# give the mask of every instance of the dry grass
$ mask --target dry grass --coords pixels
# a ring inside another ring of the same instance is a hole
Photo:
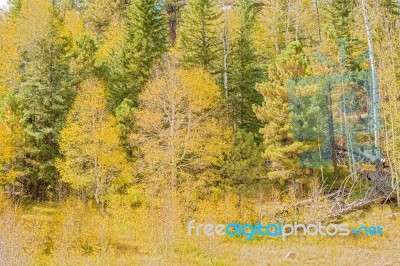
[[[34,232],[35,228],[35,224],[25,222],[20,219],[20,215],[17,209],[7,202],[5,204],[3,199],[0,196],[0,265],[14,266],[32,265],[41,241]],[[1,204],[2,200],[4,204]]]
[[[400,221],[399,210],[385,206],[377,206],[368,211],[360,211],[347,217],[345,221],[352,226],[367,225],[381,225],[384,229],[384,237],[353,236],[343,237],[290,237],[286,240],[275,238],[256,238],[250,241],[238,238],[194,236],[188,237],[186,233],[186,217],[174,203],[166,209],[161,202],[152,208],[148,206],[132,209],[123,205],[111,207],[108,214],[102,214],[93,206],[84,204],[76,200],[71,200],[60,205],[54,204],[29,205],[14,209],[9,202],[2,200],[0,215],[0,265],[400,265]],[[229,199],[224,201],[199,204],[196,219],[212,222],[226,222],[230,217],[239,218],[234,203],[236,199]],[[255,211],[248,210],[242,219],[257,219]],[[291,258],[284,258],[288,252],[292,252]]]

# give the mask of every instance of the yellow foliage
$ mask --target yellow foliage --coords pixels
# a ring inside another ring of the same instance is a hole
[[[21,217],[19,209],[15,208],[9,200],[5,199],[2,193],[0,193],[0,260],[3,265],[25,265],[34,264],[36,255],[40,252],[40,247],[43,243],[38,229],[41,227],[23,220]]]
[[[61,35],[78,37],[84,30],[82,20],[76,12],[67,11],[65,17],[65,25],[58,21],[60,23],[54,23],[56,19],[53,8],[48,0],[21,0],[21,9],[14,18],[7,15],[0,17],[0,97],[18,84],[20,72],[18,71],[21,64],[21,60],[20,55],[25,52],[33,52],[36,41],[43,39],[49,34],[51,29],[49,26],[52,24],[59,28]]]
[[[122,42],[123,38],[123,23],[119,21],[112,21],[106,32],[104,34],[104,40],[98,51],[98,60],[103,61],[105,61],[109,56],[112,50],[118,47],[118,45]]]
[[[16,152],[15,148],[13,144],[13,137],[10,131],[3,122],[0,121],[0,177],[0,183],[12,183],[15,179],[18,173],[8,168],[8,167],[14,157]]]
[[[17,177],[19,172],[12,167],[13,160],[17,157],[19,144],[22,139],[21,137],[22,131],[21,127],[19,123],[19,118],[9,110],[8,106],[6,106],[3,111],[3,113],[0,117],[0,183],[11,184],[15,181]]]
[[[12,138],[10,130],[8,129],[4,123],[0,121],[0,140],[1,138],[0,147],[0,163],[1,163],[6,163],[4,164],[10,163],[11,160],[13,156],[12,156],[14,152],[12,142]],[[0,165],[0,168],[2,165],[0,164]]]
[[[19,66],[19,62],[20,58],[16,43],[17,29],[11,19],[6,16],[0,16],[0,75],[0,97],[9,92],[11,87],[18,81],[19,75],[17,71]]]
[[[108,113],[105,97],[105,90],[103,85],[96,80],[91,79],[83,83],[79,91],[72,108],[68,116],[66,126],[61,132],[60,148],[64,158],[57,161],[56,165],[61,175],[61,180],[69,184],[75,189],[87,189],[95,194],[97,201],[99,196],[104,197],[115,186],[116,188],[131,181],[131,169],[127,161],[127,158],[120,145],[120,131],[117,126],[116,119]]]
[[[212,236],[196,235],[188,236],[188,220],[196,219],[195,225],[210,223],[226,225],[237,221],[241,223],[254,223],[261,221],[263,225],[276,222],[281,218],[259,213],[256,199],[244,198],[242,216],[236,206],[238,196],[228,192],[221,196],[213,196],[199,201],[197,210],[189,217],[185,216],[186,211],[179,203],[179,195],[164,192],[153,204],[133,209],[123,205],[115,208],[105,216],[90,204],[71,198],[60,204],[43,204],[30,205],[23,208],[14,206],[0,195],[0,259],[7,265],[153,265],[157,264],[176,265],[184,264],[197,265],[204,265],[212,261],[217,264],[226,265],[244,265],[249,263],[249,258],[256,266],[265,262],[265,248],[273,246],[270,252],[277,255],[270,258],[276,265],[288,260],[283,257],[288,252],[287,244],[296,253],[306,251],[299,259],[303,265],[311,258],[322,264],[329,263],[329,259],[315,252],[323,244],[325,248],[324,252],[336,257],[346,265],[351,261],[362,265],[368,252],[371,263],[385,261],[396,264],[398,256],[397,244],[399,220],[396,211],[387,206],[376,206],[356,221],[350,216],[344,217],[344,221],[352,227],[375,225],[377,220],[386,232],[383,237],[342,237],[294,236],[284,241],[279,238],[257,237],[250,241],[244,241],[243,237]],[[267,196],[264,201],[269,209],[276,210],[282,202],[276,200],[275,207]],[[364,251],[360,254],[352,252],[354,246],[361,247]],[[347,258],[340,259],[343,252],[347,254]],[[244,258],[243,251],[247,254]]]
[[[131,141],[138,146],[143,157],[138,164],[141,172],[145,173],[147,180],[151,182],[153,189],[168,186],[178,186],[183,187],[183,183],[190,180],[190,185],[186,188],[194,193],[197,188],[201,188],[207,182],[212,182],[216,177],[214,168],[222,158],[223,153],[228,147],[229,132],[226,122],[222,119],[225,114],[222,106],[223,100],[220,89],[209,74],[200,69],[185,70],[177,68],[173,61],[169,61],[162,72],[158,73],[154,79],[147,85],[140,97],[141,106],[135,116],[137,125],[140,130],[140,135],[132,134]]]
[[[49,30],[48,26],[52,22],[53,18],[52,9],[50,1],[44,0],[21,0],[21,10],[18,14],[15,20],[16,29],[15,43],[21,52],[22,51],[34,49],[31,46],[35,40],[42,38],[47,35]]]
[[[85,31],[85,30],[82,17],[80,15],[77,11],[73,10],[67,10],[65,13],[65,28],[69,30],[71,33],[73,37],[73,39],[76,39],[80,37]]]

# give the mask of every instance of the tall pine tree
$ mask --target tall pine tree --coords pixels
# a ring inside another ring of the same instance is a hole
[[[200,67],[214,75],[219,74],[221,71],[223,59],[222,56],[223,49],[222,40],[222,27],[221,12],[215,0],[191,0],[183,12],[182,24],[180,31],[180,41],[179,48],[183,56],[183,61],[186,67]]]
[[[177,29],[178,23],[180,16],[181,10],[184,5],[184,1],[182,0],[166,0],[165,2],[166,10],[168,21],[169,37],[171,46],[175,46],[177,35]]]
[[[352,12],[355,6],[355,0],[333,0],[328,9],[328,20],[332,27],[336,39],[344,39],[349,40],[351,37],[350,25],[353,20]]]
[[[256,84],[262,81],[263,75],[263,70],[261,67],[260,56],[258,55],[254,46],[254,37],[255,23],[257,22],[255,0],[244,0],[239,3],[237,13],[239,26],[234,34],[232,49],[230,54],[229,89],[228,98],[231,104],[235,127],[239,127],[257,134],[260,124],[253,111],[253,104],[260,105],[262,102],[262,95],[255,89]]]
[[[355,70],[358,66],[356,63],[366,48],[356,36],[353,27],[355,26],[354,15],[356,4],[356,0],[333,0],[330,4],[327,3],[322,7],[326,14],[325,30],[328,38],[325,39],[320,50],[327,55],[335,49],[332,49],[332,45],[340,46],[346,57],[345,60],[345,66],[351,70]],[[333,44],[329,42],[331,41],[335,42]],[[342,62],[337,63],[341,64]]]
[[[268,175],[269,179],[277,180],[283,183],[286,179],[296,177],[299,172],[298,158],[300,154],[308,148],[304,143],[295,140],[291,131],[288,97],[285,85],[286,79],[301,77],[307,75],[307,62],[300,43],[298,42],[293,42],[278,56],[275,66],[272,67],[269,73],[270,81],[258,86],[258,90],[262,94],[264,99],[261,107],[256,108],[257,117],[266,125],[259,132],[263,135],[264,143],[264,158],[270,161],[271,165]]]
[[[139,0],[134,2],[129,10],[124,39],[120,47],[114,51],[110,65],[110,78],[109,83],[110,99],[112,107],[115,108],[119,106],[125,98],[132,100],[135,104],[137,95],[149,78],[152,72],[153,66],[161,60],[162,55],[166,52],[168,41],[167,39],[168,35],[166,28],[166,19],[162,5],[159,0]]]
[[[58,143],[59,133],[74,96],[73,76],[70,71],[71,39],[62,34],[63,30],[63,23],[57,12],[53,9],[51,22],[45,35],[41,36],[32,46],[32,50],[24,55],[24,63],[22,67],[21,83],[16,93],[21,115],[21,121],[25,137],[22,149],[23,156],[20,157],[19,164],[23,171],[20,179],[31,196],[38,199],[43,199],[47,197],[47,192],[55,188],[58,177],[58,173],[54,165],[55,160],[59,154],[59,148]]]

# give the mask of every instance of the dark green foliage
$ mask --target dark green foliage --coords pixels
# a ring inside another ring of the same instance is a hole
[[[183,55],[183,62],[187,68],[196,67],[201,67],[212,74],[216,75],[221,72],[222,64],[223,60],[222,55],[223,48],[221,34],[222,36],[221,12],[215,0],[194,0],[189,2],[188,6],[185,8],[181,28],[180,45],[180,49]]]
[[[43,199],[47,197],[49,192],[54,189],[58,178],[58,173],[54,165],[55,160],[59,154],[59,132],[62,127],[75,93],[72,83],[72,75],[70,70],[71,40],[60,34],[61,21],[55,16],[53,21],[49,28],[49,32],[34,45],[34,50],[25,56],[22,68],[22,80],[16,94],[21,116],[21,122],[24,132],[24,145],[21,152],[23,155],[19,159],[19,164],[23,172],[20,181],[24,186],[30,196],[37,199]]]
[[[129,144],[129,135],[133,133],[135,129],[133,119],[135,110],[133,101],[127,98],[125,98],[121,104],[116,108],[115,113],[116,118],[119,126],[121,130],[121,143],[128,155],[131,157],[133,156],[133,148],[131,144],[130,142]]]
[[[110,73],[110,77],[108,85],[110,97],[110,102],[114,111],[125,98],[131,99],[136,105],[137,95],[151,75],[154,66],[161,60],[162,56],[166,51],[168,42],[167,38],[166,21],[165,15],[161,3],[157,0],[139,0],[134,2],[129,11],[124,40],[122,44],[111,56],[112,60],[109,65]]]
[[[76,42],[76,49],[73,62],[75,78],[76,83],[79,83],[86,79],[90,76],[96,74],[101,71],[101,66],[96,65],[96,54],[98,50],[98,46],[96,42],[92,36],[86,33],[85,32]]]
[[[229,72],[229,94],[228,98],[232,106],[233,117],[235,125],[248,131],[256,133],[260,127],[260,123],[256,117],[253,110],[253,105],[261,105],[262,101],[262,96],[255,88],[256,84],[263,81],[264,72],[261,66],[261,56],[257,55],[254,45],[253,37],[256,20],[255,0],[242,0],[240,4],[238,12],[240,25],[237,33],[237,37],[234,41],[230,57],[231,62]]]
[[[329,18],[329,22],[332,26],[336,39],[344,39],[349,40],[351,37],[350,27],[352,20],[353,22],[353,17],[351,13],[355,6],[355,0],[333,0],[328,10]]]
[[[354,35],[351,29],[355,26],[354,23],[354,12],[356,12],[356,0],[332,0],[332,4],[323,6],[327,16],[325,27],[328,34],[328,37],[336,41],[337,45],[343,49],[341,53],[346,54],[345,62],[345,66],[349,68],[349,70],[358,70],[358,65],[356,63],[362,54],[360,51],[365,51],[365,45],[358,39]],[[364,27],[364,24],[361,26]]]
[[[224,175],[228,178],[230,185],[239,190],[241,186],[245,184],[250,184],[254,180],[261,177],[261,176],[264,171],[263,167],[264,165],[264,159],[262,159],[262,148],[256,142],[254,137],[252,133],[247,132],[243,130],[238,130],[234,137],[234,142],[231,150],[224,164],[222,169]]]

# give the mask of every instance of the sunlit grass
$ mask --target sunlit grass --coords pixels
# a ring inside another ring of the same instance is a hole
[[[2,199],[0,218],[0,226],[2,230],[0,256],[3,265],[245,265],[365,265],[366,261],[371,265],[398,265],[400,261],[400,221],[399,210],[388,205],[373,207],[369,210],[356,212],[335,223],[348,223],[351,227],[379,225],[384,228],[384,237],[363,236],[333,237],[292,236],[284,240],[277,237],[256,237],[250,242],[241,237],[227,237],[187,236],[187,222],[180,211],[176,213],[169,213],[163,208],[152,209],[147,206],[132,208],[121,206],[111,208],[108,213],[102,214],[95,206],[72,199],[62,204],[50,203],[19,206],[16,210],[9,202]],[[219,206],[213,200],[212,205],[201,205],[197,212],[197,219],[202,219],[206,222],[224,223],[237,213],[234,197],[230,204],[222,201]],[[249,210],[244,219],[250,219],[254,211]],[[221,206],[228,206],[224,213]],[[231,222],[239,217],[233,217]],[[269,222],[266,217],[263,222]],[[285,258],[290,251],[290,257]]]

